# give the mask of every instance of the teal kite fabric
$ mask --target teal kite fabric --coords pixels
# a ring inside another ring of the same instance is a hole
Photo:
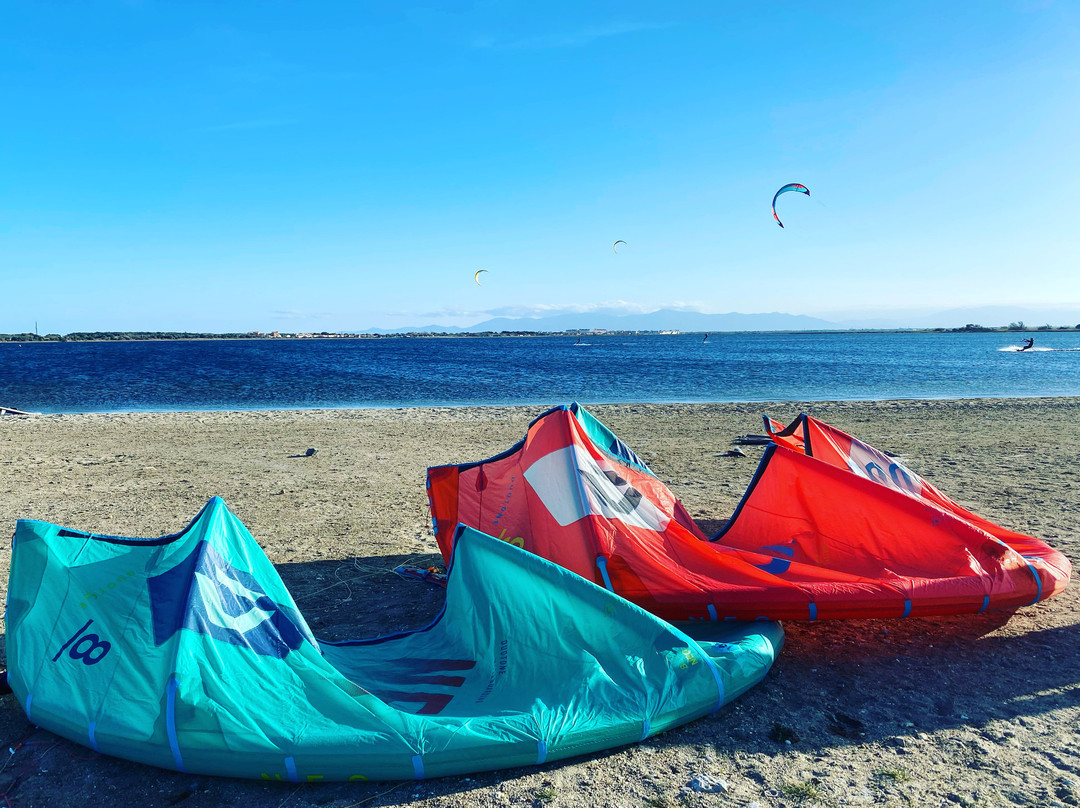
[[[704,624],[697,640],[560,566],[464,526],[456,538],[443,612],[431,625],[418,631],[358,642],[317,642],[276,571],[244,525],[215,497],[184,530],[155,540],[89,534],[38,521],[20,520],[15,532],[7,609],[7,649],[10,685],[32,722],[102,753],[185,772],[292,781],[412,779],[535,764],[631,743],[712,712],[761,680],[783,643],[779,623]]]

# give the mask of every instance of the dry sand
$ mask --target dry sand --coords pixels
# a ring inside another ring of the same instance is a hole
[[[419,783],[288,784],[183,775],[108,758],[31,726],[12,697],[0,698],[0,804],[14,806],[250,806],[261,808],[379,805],[689,806],[902,805],[1080,805],[1080,625],[1075,584],[1059,597],[1015,612],[932,619],[786,624],[787,644],[772,672],[758,687],[719,713],[635,746],[550,765]],[[38,518],[83,530],[151,537],[179,530],[212,495],[220,495],[251,530],[280,571],[319,637],[341,639],[422,626],[438,612],[443,590],[397,578],[389,570],[408,559],[437,561],[424,488],[425,466],[482,459],[513,445],[543,407],[450,409],[30,416],[0,418],[0,515],[11,530],[17,518]],[[785,421],[804,409],[877,446],[900,454],[912,468],[964,505],[1003,525],[1044,538],[1075,560],[1080,558],[1080,398],[1034,400],[928,401],[810,404],[610,405],[591,408],[666,481],[708,533],[731,513],[751,477],[762,449],[748,446],[749,459],[722,457],[740,434],[761,432],[761,411]],[[724,781],[713,793],[691,790],[691,781],[701,774]],[[7,581],[8,548],[0,552],[0,576]]]

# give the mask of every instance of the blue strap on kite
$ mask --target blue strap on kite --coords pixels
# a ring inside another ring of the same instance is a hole
[[[287,756],[284,760],[288,779],[292,782],[298,782],[299,780],[293,756]]]
[[[643,741],[647,739],[651,730],[651,723],[650,719],[645,719],[643,722],[643,731],[641,736],[639,742]]]
[[[615,593],[609,577],[607,569],[607,559],[602,555],[596,557],[596,563],[602,577],[605,586],[610,592]]]
[[[809,611],[809,620],[813,621],[817,619],[817,607],[815,603],[810,603],[808,607]]]
[[[177,737],[175,722],[175,698],[178,687],[178,683],[175,677],[171,677],[168,682],[167,687],[166,726],[169,744],[177,770],[181,772],[185,771]]]
[[[95,733],[96,729],[96,721],[90,723],[88,727],[88,736],[90,747],[97,753],[101,753],[96,741]]]
[[[537,753],[537,765],[543,764],[546,760],[548,751],[546,741],[539,741],[537,744],[538,755]]]
[[[1037,571],[1028,557],[1022,557],[1027,566],[1032,573],[1035,579],[1037,587],[1036,597],[1027,605],[1032,605],[1041,600],[1042,594],[1042,583]]]
[[[424,770],[422,756],[418,754],[413,756],[412,761],[414,773],[414,778],[417,780],[424,780]]]
[[[778,575],[785,573],[789,568],[794,555],[794,548],[789,544],[783,545],[762,546],[761,550],[766,550],[773,551],[789,557],[787,559],[779,558],[774,558],[764,565],[755,565],[761,570],[771,574]]]
[[[907,617],[910,615],[912,608],[912,603],[910,599],[906,599],[904,603],[904,609],[901,617]]]
[[[723,706],[725,702],[725,689],[721,675],[715,663],[707,653],[704,656],[704,660],[710,671],[713,675],[718,689],[718,698],[716,706],[710,713],[714,713],[720,710]]]

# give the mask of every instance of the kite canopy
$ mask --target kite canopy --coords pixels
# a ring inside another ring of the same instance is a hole
[[[1065,556],[1039,539],[1001,527],[961,506],[893,457],[811,416],[802,413],[787,427],[765,416],[765,428],[775,443],[839,468],[847,469],[855,474],[947,512],[985,532],[1022,556],[1037,573],[1042,599],[1057,594],[1064,589],[1071,575],[1071,564]]]
[[[779,226],[784,227],[777,214],[776,209],[776,202],[779,196],[788,192],[799,192],[809,196],[811,191],[805,186],[798,183],[791,183],[783,186],[776,192],[772,201],[772,211],[774,218]]]
[[[706,541],[680,502],[637,456],[583,408],[575,404],[548,411],[533,422],[523,442],[486,462],[428,469],[429,496],[438,540],[445,556],[452,550],[454,526],[461,521],[552,560],[672,621],[894,617],[972,612],[1030,604],[1061,591],[1069,577],[1070,565],[1063,555],[1036,539],[1005,531],[1000,539],[988,531],[986,520],[971,521],[956,510],[898,491],[783,445],[770,445],[734,516],[712,542]]]
[[[713,711],[764,677],[782,643],[782,630],[775,622],[703,627],[700,642],[560,567],[468,528],[457,530],[444,610],[427,629],[363,641],[329,643],[316,641],[276,571],[240,521],[215,497],[182,532],[157,539],[120,538],[80,532],[37,521],[17,522],[7,608],[7,654],[11,687],[33,723],[103,753],[184,772],[295,781],[423,778],[539,763],[635,742]]]

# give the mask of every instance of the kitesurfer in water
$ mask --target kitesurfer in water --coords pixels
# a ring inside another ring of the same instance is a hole
[[[1025,351],[1031,349],[1034,343],[1034,338],[1029,337],[1025,339],[1026,344],[1018,350],[1020,351]]]

